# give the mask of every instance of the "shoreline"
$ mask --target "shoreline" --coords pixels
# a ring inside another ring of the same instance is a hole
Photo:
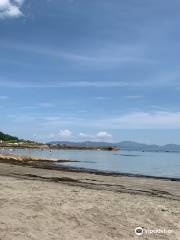
[[[58,166],[54,168],[53,168],[55,164],[54,163],[51,167],[50,165],[48,169],[53,169],[69,171],[74,172],[81,172],[93,174],[105,176],[112,176],[116,177],[124,176],[129,177],[146,178],[155,179],[171,181],[180,181],[180,178],[176,177],[175,177],[157,176],[141,174],[136,174],[125,172],[127,173],[120,172],[101,170],[92,169],[86,168],[76,167],[64,165],[59,164],[55,166]],[[74,162],[73,160],[72,162]]]
[[[124,176],[131,177],[155,179],[171,181],[176,181],[180,182],[180,177],[175,177],[157,176],[141,174],[127,173],[102,170],[91,169],[87,168],[69,166],[60,164],[63,163],[80,162],[82,162],[77,160],[63,159],[52,158],[50,159],[38,157],[28,156],[23,156],[12,154],[0,154],[0,162],[3,163],[8,163],[16,165],[23,165],[30,166],[35,168],[39,168],[52,170],[63,171],[85,173],[100,175],[105,176],[118,176],[116,177]]]
[[[2,159],[0,154],[0,176],[20,178],[22,179],[50,181],[55,182],[62,182],[68,184],[78,185],[82,187],[87,187],[92,188],[97,186],[95,182],[100,180],[101,184],[98,184],[98,187],[108,190],[112,190],[111,188],[113,187],[113,191],[127,192],[128,193],[142,194],[168,198],[173,198],[180,201],[180,181],[168,178],[157,177],[138,175],[122,173],[118,173],[104,172],[100,171],[69,167],[61,165],[57,168],[54,164],[54,162],[64,162],[69,160],[47,160],[34,158],[30,160],[26,158],[25,160],[15,160],[11,155],[11,159],[7,161],[7,159]],[[176,195],[172,194],[169,186],[173,186],[176,190]],[[127,188],[126,184],[130,182],[131,188]],[[117,183],[122,181],[122,179],[124,182],[124,186]],[[79,177],[83,179],[83,182],[79,181]],[[92,180],[91,184],[87,181]],[[155,188],[159,188],[159,189],[154,191]],[[140,185],[137,185],[139,181]],[[168,192],[166,187],[168,186]]]

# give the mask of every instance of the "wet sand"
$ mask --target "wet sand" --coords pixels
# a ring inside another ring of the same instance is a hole
[[[121,240],[142,239],[169,239],[176,240],[180,239],[180,181],[174,181],[166,179],[161,179],[120,175],[107,175],[77,171],[68,169],[46,169],[45,165],[41,165],[37,160],[35,165],[33,160],[25,162],[13,160],[9,160],[1,158],[0,165],[0,239],[5,240],[37,240],[41,239],[46,240],[77,240],[84,240],[89,239],[98,240],[123,239]],[[134,230],[137,226],[141,226],[146,230],[163,229],[172,231],[169,233],[161,233],[151,234],[146,233],[141,237],[135,235]]]

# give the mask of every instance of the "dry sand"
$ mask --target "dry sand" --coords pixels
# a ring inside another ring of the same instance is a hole
[[[51,170],[34,168],[30,166],[23,166],[0,162],[0,240],[86,240],[105,240],[116,239],[114,240],[158,239],[167,240],[165,239],[180,240],[180,182],[140,177],[116,176],[106,176],[87,173]],[[157,229],[173,230],[171,234],[145,234],[142,236],[136,236],[134,230],[138,225],[148,230]]]

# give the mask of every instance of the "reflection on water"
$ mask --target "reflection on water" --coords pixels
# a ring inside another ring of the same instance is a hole
[[[127,151],[120,151],[116,152],[106,151],[96,151],[88,150],[84,151],[80,150],[51,150],[23,149],[12,149],[11,153],[23,155],[42,156],[42,157],[51,158],[67,159],[76,160],[80,160],[81,162],[64,163],[64,165],[100,170],[128,173],[149,175],[154,176],[176,177],[179,178],[180,176],[180,153],[166,152],[149,152]],[[0,152],[9,152],[9,150],[5,149],[4,150],[0,150]]]

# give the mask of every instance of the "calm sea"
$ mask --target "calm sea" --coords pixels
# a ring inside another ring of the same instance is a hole
[[[156,176],[173,177],[180,178],[180,153],[174,152],[151,152],[129,151],[125,151],[123,150],[115,152],[107,151],[95,151],[65,150],[44,150],[22,149],[10,150],[11,153],[22,155],[40,156],[44,157],[75,160],[79,160],[80,162],[63,163],[63,165],[99,170],[117,172],[124,173],[141,174],[145,175]],[[1,148],[0,152],[9,152],[8,150],[2,150]]]

